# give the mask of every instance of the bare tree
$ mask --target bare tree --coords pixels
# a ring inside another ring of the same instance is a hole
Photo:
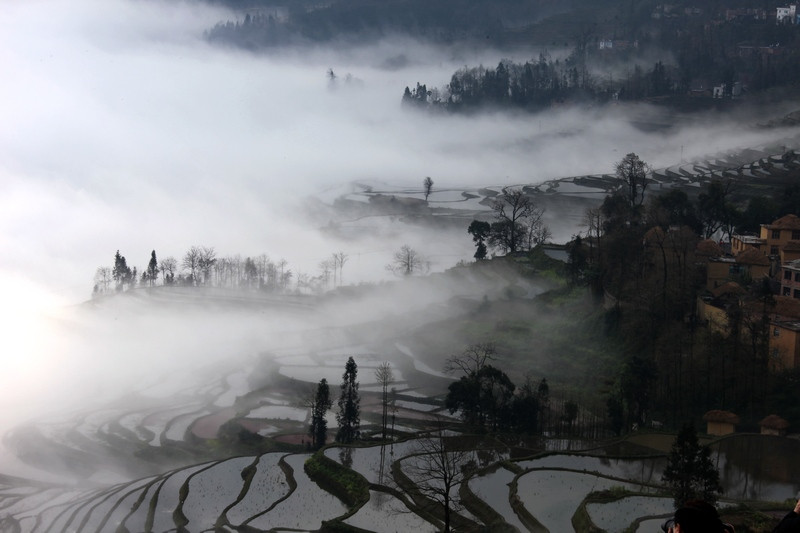
[[[200,253],[198,261],[198,266],[203,275],[203,279],[202,281],[204,285],[209,283],[211,277],[210,274],[214,265],[217,261],[216,252],[213,247],[205,247],[200,248]]]
[[[544,208],[539,208],[534,206],[528,219],[527,224],[528,229],[527,244],[528,249],[533,249],[536,245],[543,244],[552,238],[552,233],[547,225],[544,224],[543,216],[545,211]]]
[[[381,399],[382,413],[382,420],[381,424],[382,428],[382,440],[386,441],[386,435],[389,418],[389,387],[394,381],[394,376],[389,362],[382,362],[375,371],[375,377],[378,383],[381,387],[382,395]]]
[[[327,290],[330,280],[331,274],[334,270],[334,266],[331,260],[325,260],[321,262],[320,261],[319,265],[321,276],[323,283],[323,288]]]
[[[508,253],[513,253],[523,246],[525,238],[528,233],[528,224],[532,218],[540,224],[544,210],[535,206],[528,195],[521,189],[504,188],[503,193],[496,198],[492,204],[492,208],[495,214],[495,221],[491,226],[490,242],[493,246],[499,248]]]
[[[475,463],[473,451],[459,448],[457,438],[446,438],[441,424],[437,431],[426,437],[418,440],[417,454],[405,459],[404,471],[413,482],[420,493],[442,511],[444,524],[442,529],[446,533],[450,532],[451,513],[456,512],[462,507],[458,495],[458,488],[471,474]]]
[[[341,251],[337,253],[334,253],[332,257],[334,272],[334,286],[336,286],[336,271],[338,270],[339,285],[343,284],[342,283],[342,272],[344,264],[346,263],[349,257],[343,252]]]
[[[583,226],[587,228],[587,239],[589,243],[589,257],[590,261],[594,261],[595,257],[594,250],[594,246],[600,246],[600,238],[602,234],[602,212],[600,208],[587,208],[584,217]]]
[[[408,245],[404,245],[393,255],[393,262],[387,265],[386,268],[397,275],[401,275],[408,276],[424,269],[425,264],[422,256]]]
[[[112,273],[112,269],[109,267],[98,267],[95,274],[94,280],[95,282],[96,292],[107,292],[110,285],[113,279]]]
[[[452,356],[446,360],[444,370],[448,373],[462,372],[466,376],[472,376],[477,375],[480,370],[487,365],[487,361],[492,361],[496,359],[496,349],[493,343],[479,343],[468,346],[461,355]]]
[[[200,265],[200,259],[202,252],[201,248],[197,246],[191,246],[184,256],[182,262],[182,267],[189,271],[192,285],[198,285],[198,276],[201,270]]]
[[[160,268],[162,275],[163,283],[166,285],[170,285],[173,283],[175,275],[177,271],[177,262],[175,258],[171,256],[164,258],[160,261]]]
[[[423,181],[424,192],[425,196],[425,200],[427,203],[428,199],[428,198],[432,191],[433,184],[434,184],[433,180],[429,177],[425,177]]]
[[[639,158],[635,153],[629,153],[620,161],[616,164],[615,169],[617,178],[621,180],[627,190],[626,195],[630,207],[636,207],[642,204],[647,183],[647,175],[651,170],[650,166]]]

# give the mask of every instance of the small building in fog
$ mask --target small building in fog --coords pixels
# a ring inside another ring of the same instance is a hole
[[[766,435],[785,436],[789,425],[788,421],[777,415],[772,414],[767,416],[759,422],[761,429],[761,434]]]
[[[740,421],[739,417],[735,414],[729,411],[719,410],[710,410],[702,418],[707,424],[707,428],[706,433],[710,435],[721,436],[727,435],[735,433],[735,427]]]

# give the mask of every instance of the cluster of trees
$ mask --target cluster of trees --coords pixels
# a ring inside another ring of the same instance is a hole
[[[800,70],[797,65],[797,58],[800,51],[800,28],[794,25],[777,25],[773,11],[765,10],[765,18],[759,19],[753,16],[739,16],[726,21],[724,10],[732,6],[726,5],[718,9],[708,9],[698,16],[681,18],[664,18],[656,20],[646,16],[630,23],[631,30],[636,31],[643,51],[650,47],[657,47],[671,51],[677,63],[667,74],[675,91],[684,92],[689,89],[691,81],[695,79],[706,79],[715,84],[725,83],[728,95],[735,81],[742,81],[752,90],[760,90],[795,83],[800,79]],[[766,8],[763,4],[752,4],[747,7]],[[640,27],[635,25],[644,22]]]
[[[336,416],[338,428],[335,438],[336,442],[348,444],[360,439],[360,400],[357,364],[351,355],[346,362],[340,389],[340,395],[337,403],[338,409]],[[325,445],[327,438],[327,424],[326,415],[332,404],[330,389],[327,380],[323,378],[319,382],[309,400],[308,405],[311,411],[310,423],[308,433],[311,439],[310,445],[314,449],[318,449]],[[389,421],[389,412],[393,410],[394,401],[389,392],[389,387],[394,381],[393,373],[389,363],[385,362],[378,367],[375,372],[375,377],[382,390],[381,400],[382,410],[382,435],[385,440]]]
[[[543,222],[544,209],[535,205],[532,199],[520,188],[505,188],[491,204],[494,215],[492,222],[473,220],[467,231],[472,235],[476,248],[475,258],[479,260],[486,258],[489,248],[495,249],[504,254],[512,254],[524,249],[531,249],[537,245],[546,242],[551,236],[551,232]]]
[[[278,18],[266,8],[262,14],[247,14],[241,20],[221,22],[205,33],[208,39],[250,48],[276,46],[311,40],[322,42],[338,39],[370,41],[385,35],[407,34],[438,42],[451,43],[456,40],[485,40],[489,35],[501,37],[504,30],[500,20],[535,20],[541,12],[540,2],[519,3],[512,0],[443,0],[434,4],[420,0],[403,0],[388,3],[378,0],[345,1],[325,4],[301,1],[289,3],[288,11]],[[234,9],[253,8],[252,4],[234,0],[218,0]]]
[[[456,112],[468,111],[480,107],[506,107],[537,110],[559,102],[587,99],[604,102],[610,99],[635,100],[658,97],[690,95],[695,86],[704,88],[698,93],[709,97],[711,85],[723,86],[723,96],[730,97],[737,81],[753,92],[800,82],[800,27],[793,25],[777,25],[772,17],[757,21],[753,17],[707,22],[722,13],[710,12],[689,21],[675,18],[651,19],[649,10],[643,18],[624,27],[625,52],[614,49],[600,50],[599,41],[610,36],[588,32],[585,28],[573,37],[577,43],[568,59],[554,61],[544,52],[535,60],[519,63],[502,59],[494,69],[481,66],[461,68],[452,75],[449,84],[441,88],[431,88],[419,83],[412,89],[405,87],[402,102],[411,106],[440,109]],[[657,60],[650,68],[644,68],[634,59],[646,56],[654,49],[672,51],[675,62],[669,65]],[[626,62],[631,62],[622,75],[602,74],[608,70],[616,70]],[[590,75],[589,70],[602,73]]]
[[[783,396],[772,393],[783,379],[768,370],[769,315],[773,305],[770,285],[741,276],[739,281],[745,290],[726,305],[730,331],[725,335],[699,326],[696,305],[698,296],[705,290],[707,258],[723,253],[714,240],[698,245],[704,237],[720,237],[748,227],[736,213],[764,213],[763,206],[771,201],[760,198],[738,200],[730,183],[713,180],[692,202],[683,191],[675,190],[643,200],[646,184],[646,165],[631,153],[616,170],[623,185],[617,194],[607,197],[599,208],[587,210],[585,233],[576,237],[568,246],[569,258],[568,271],[572,282],[588,284],[598,298],[615,299],[617,303],[606,315],[606,327],[610,338],[615,339],[623,356],[615,380],[606,384],[608,415],[615,432],[654,420],[676,423],[720,407],[755,418],[774,411],[786,412],[786,406],[777,405]],[[794,187],[789,187],[783,196],[790,205]],[[760,218],[761,223],[772,221],[772,217]]]
[[[553,102],[583,98],[610,98],[608,87],[601,87],[588,73],[579,55],[574,54],[564,61],[552,59],[543,52],[537,61],[529,61],[522,64],[506,60],[500,61],[496,68],[476,67],[464,67],[453,73],[449,84],[445,87],[428,89],[426,85],[417,83],[416,89],[405,88],[402,99],[404,106],[444,109],[455,112],[464,111],[486,106],[523,108],[534,110],[550,106]]]
[[[274,261],[264,254],[255,257],[227,256],[219,257],[213,247],[191,246],[180,260],[171,256],[158,260],[155,249],[151,253],[150,260],[143,270],[128,266],[126,258],[117,251],[114,257],[114,267],[99,267],[95,272],[93,295],[122,291],[141,286],[198,286],[243,289],[254,289],[272,292],[287,292],[294,282],[295,290],[317,292],[343,284],[343,269],[349,258],[345,252],[337,252],[319,264],[319,274],[313,277],[303,273],[294,274],[284,259]]]
[[[545,377],[536,384],[529,376],[523,386],[517,388],[505,373],[491,364],[496,354],[494,345],[487,343],[470,346],[460,355],[448,359],[446,369],[450,372],[461,374],[460,378],[449,386],[444,406],[452,413],[459,412],[463,421],[470,426],[481,431],[495,432],[502,431],[514,431],[522,433],[537,433],[540,429],[540,423],[549,408],[550,398],[549,386]],[[570,401],[563,416],[570,428],[578,413],[578,405]]]

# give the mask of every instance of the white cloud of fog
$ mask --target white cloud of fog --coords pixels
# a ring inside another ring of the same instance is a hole
[[[0,3],[0,192],[0,288],[4,288],[3,319],[6,339],[13,330],[17,344],[1,353],[6,379],[0,388],[20,392],[11,385],[30,381],[54,361],[37,355],[59,347],[41,321],[41,309],[87,299],[96,267],[110,265],[117,248],[139,269],[145,266],[151,250],[178,257],[193,243],[216,247],[219,254],[268,255],[289,260],[290,267],[311,274],[333,251],[344,250],[352,257],[344,272],[346,282],[381,278],[392,251],[405,242],[420,245],[422,253],[440,254],[438,267],[472,254],[470,239],[442,246],[424,232],[392,242],[360,241],[332,242],[296,214],[304,196],[353,179],[372,179],[419,187],[424,176],[432,176],[440,188],[531,183],[556,177],[609,171],[624,154],[633,150],[658,167],[675,163],[684,144],[686,158],[733,145],[759,144],[763,139],[729,124],[689,126],[677,136],[644,135],[617,116],[618,110],[554,110],[534,117],[493,114],[471,117],[432,117],[400,111],[400,98],[405,85],[444,86],[454,70],[465,65],[495,65],[501,57],[522,61],[539,51],[441,50],[398,38],[365,48],[281,50],[266,56],[210,46],[201,39],[203,30],[232,15],[198,3],[149,0],[34,0]],[[330,66],[343,79],[346,72],[365,82],[359,87],[341,85],[331,92],[325,74]],[[32,364],[23,368],[20,357],[28,357]]]
[[[88,0],[66,3],[41,0],[0,6],[4,81],[0,91],[0,168],[3,245],[10,251],[1,266],[49,285],[70,302],[87,295],[95,266],[107,265],[118,248],[134,265],[143,266],[152,248],[162,255],[179,255],[194,242],[216,247],[220,253],[271,254],[309,271],[339,245],[322,241],[312,227],[303,227],[292,213],[301,198],[328,185],[367,177],[414,185],[429,174],[440,188],[534,182],[558,176],[609,171],[622,154],[635,150],[656,164],[673,162],[682,145],[705,148],[702,142],[655,139],[622,122],[611,111],[555,111],[537,116],[428,117],[401,112],[399,101],[403,86],[420,82],[443,87],[456,67],[479,64],[494,65],[502,56],[521,61],[539,51],[439,50],[399,38],[364,48],[283,50],[268,56],[209,46],[202,39],[203,30],[232,15],[198,3],[154,1]],[[363,87],[340,86],[336,92],[328,90],[326,68],[364,80]],[[403,68],[386,70],[387,60],[400,56]]]

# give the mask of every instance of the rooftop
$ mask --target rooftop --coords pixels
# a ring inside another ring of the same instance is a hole
[[[782,217],[772,222],[772,224],[762,224],[762,227],[766,227],[767,229],[774,230],[786,229],[793,230],[800,230],[800,218],[793,214],[789,214]]]

